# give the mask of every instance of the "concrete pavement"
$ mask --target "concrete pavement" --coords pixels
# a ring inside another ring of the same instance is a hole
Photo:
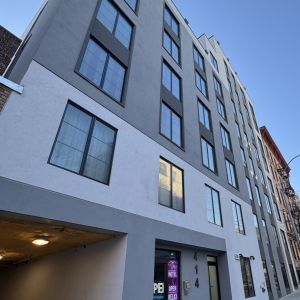
[[[282,300],[300,300],[300,291],[299,291],[295,293],[294,293],[283,298],[280,299]]]

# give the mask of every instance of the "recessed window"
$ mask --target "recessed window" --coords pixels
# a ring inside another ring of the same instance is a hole
[[[207,90],[207,84],[206,82],[200,74],[196,71],[195,70],[195,75],[196,85],[198,89],[206,98],[208,97]]]
[[[256,185],[255,188],[256,197],[259,205],[260,206],[262,206],[261,199],[259,191],[259,189]]]
[[[172,38],[171,37],[165,30],[164,32],[163,41],[163,45],[165,49],[172,57],[176,62],[177,63],[179,64],[179,48]]]
[[[116,137],[116,130],[111,127],[102,121],[87,113],[72,104],[68,104],[52,152],[49,162],[54,165],[73,172],[77,174],[82,175],[103,183],[108,185],[113,157],[114,148]]]
[[[221,133],[222,141],[223,145],[227,150],[232,151],[231,141],[229,132],[221,125]]]
[[[215,77],[214,78],[214,84],[215,90],[218,96],[219,96],[223,97],[222,86],[219,80]]]
[[[225,106],[222,101],[220,101],[217,97],[217,108],[218,112],[223,119],[225,120],[227,119],[226,114]]]
[[[268,213],[271,214],[272,214],[271,208],[270,201],[269,197],[265,194],[264,197],[265,197],[265,201]]]
[[[216,59],[212,53],[210,53],[211,61],[212,64],[217,71],[219,71],[218,67],[218,63]]]
[[[202,159],[202,161],[203,165],[209,169],[214,172],[216,172],[215,156],[214,147],[203,138],[201,138]]]
[[[253,161],[251,157],[249,159],[250,165],[249,163],[250,167],[250,172],[252,175],[253,177],[255,173],[255,171]]]
[[[254,144],[253,147],[254,155],[258,161],[260,160],[258,150],[256,146]]]
[[[236,127],[236,132],[239,139],[241,138],[241,134],[239,124],[236,122],[235,121]]]
[[[233,111],[236,116],[237,116],[237,111],[236,106],[233,100],[231,100]]]
[[[126,3],[130,6],[133,11],[136,11],[137,5],[137,1],[139,0],[125,0]]]
[[[226,166],[226,170],[227,174],[228,183],[235,188],[238,188],[238,186],[236,174],[235,167],[230,161],[226,160],[225,162]]]
[[[259,168],[258,168],[259,172],[259,176],[260,180],[263,185],[267,185],[265,184],[265,180],[262,170]]]
[[[254,225],[255,225],[257,237],[258,240],[261,240],[260,230],[259,229],[258,220],[256,214],[253,214]]]
[[[97,16],[97,18],[115,37],[127,48],[129,48],[132,34],[132,26],[127,20],[120,12],[110,1],[106,0],[102,0]]]
[[[79,72],[85,77],[92,82],[106,93],[120,103],[121,101],[126,70],[124,66],[122,65],[105,50],[99,45],[94,41],[90,39],[87,46],[80,68]]]
[[[184,207],[183,184],[183,171],[174,165],[161,158],[160,160],[159,177],[159,202],[160,204],[179,211],[184,212]]]
[[[211,131],[212,130],[211,121],[211,114],[209,109],[200,101],[198,101],[198,111],[200,123],[206,127],[207,129]]]
[[[236,232],[241,234],[245,234],[244,224],[242,214],[241,205],[240,205],[234,201],[231,201],[232,212],[233,214],[234,227]]]
[[[277,203],[276,202],[272,202],[274,203],[275,210],[276,218],[279,222],[281,222],[281,218],[279,208]]]
[[[274,189],[273,184],[270,178],[268,176],[267,180],[268,178],[268,182],[269,188],[272,194],[275,195],[275,193]]]
[[[243,162],[244,166],[247,166],[246,158],[245,154],[244,149],[240,147],[240,150]]]
[[[179,37],[179,24],[177,20],[176,20],[174,16],[171,12],[169,8],[165,7],[164,14],[164,20],[169,26],[172,30],[175,35]]]
[[[255,292],[252,274],[251,266],[250,262],[250,258],[246,257],[240,257],[240,261],[242,276],[244,288],[245,298],[255,297]]]
[[[267,237],[267,241],[266,241],[269,245],[270,242],[269,235],[267,230],[266,223],[264,219],[260,220],[262,221],[263,229],[265,236]]]
[[[274,225],[272,225],[272,229],[276,245],[276,247],[279,247],[279,243],[278,236],[276,229]]]
[[[247,188],[248,190],[248,195],[250,200],[253,200],[253,195],[251,186],[250,179],[246,177]]]
[[[166,137],[179,146],[182,146],[182,136],[181,132],[182,128],[182,123],[181,119],[176,113],[163,103],[162,102],[161,115],[161,133]]]
[[[205,72],[204,58],[203,57],[198,50],[194,47],[194,59],[195,63],[199,66],[202,71]]]
[[[163,63],[163,70],[162,79],[162,83],[166,89],[167,88],[178,100],[180,100],[181,90],[181,86],[180,79],[176,73],[165,63]]]
[[[207,209],[207,213],[208,221],[219,226],[222,226],[222,217],[221,212],[220,201],[219,192],[212,188],[208,186],[206,186],[206,197]]]

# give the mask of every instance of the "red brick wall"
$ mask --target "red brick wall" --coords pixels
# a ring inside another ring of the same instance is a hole
[[[19,46],[21,42],[21,40],[1,26],[0,27],[0,75],[2,75],[9,64],[11,60]]]
[[[9,96],[10,96],[11,90],[5,86],[1,84],[0,85],[0,112],[1,112]]]

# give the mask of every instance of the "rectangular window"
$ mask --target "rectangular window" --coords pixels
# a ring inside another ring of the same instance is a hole
[[[198,109],[199,119],[202,125],[203,125],[210,131],[212,131],[211,120],[211,114],[209,109],[200,101],[198,101]]]
[[[229,132],[221,125],[221,133],[222,141],[223,145],[227,150],[232,151],[231,141]]]
[[[228,183],[235,188],[238,188],[238,184],[236,174],[235,167],[232,163],[227,160],[226,161],[226,167]]]
[[[239,125],[236,121],[235,123],[236,125],[236,132],[239,139],[241,139],[241,134]]]
[[[255,292],[252,274],[251,266],[250,262],[250,258],[244,257],[240,257],[240,261],[242,276],[244,288],[245,296],[245,298],[255,297]]]
[[[182,133],[181,135],[182,127],[182,122],[181,117],[179,117],[176,113],[163,103],[162,102],[161,115],[161,133],[167,138],[179,146],[182,146]]]
[[[210,51],[211,62],[214,67],[217,71],[219,71],[218,67],[218,63],[216,59],[212,53]]]
[[[264,233],[267,238],[267,243],[269,244],[270,243],[268,231],[266,225],[266,223],[264,219],[260,220],[262,221],[263,229]]]
[[[257,148],[255,145],[253,145],[254,153],[255,156],[258,161],[260,160]]]
[[[214,78],[214,85],[215,91],[217,95],[223,97],[222,86],[219,80],[215,77]]]
[[[166,23],[177,37],[179,37],[179,25],[178,21],[177,21],[172,13],[168,7],[165,7],[164,14],[164,20]]]
[[[253,161],[251,157],[249,158],[250,164],[249,163],[250,168],[250,172],[252,175],[253,177],[255,175],[255,171]]]
[[[269,197],[265,194],[264,193],[265,201],[268,213],[271,214],[272,214],[270,203]]]
[[[262,184],[262,185],[266,185],[265,182],[264,176],[262,170],[259,168],[258,167],[259,173],[259,177]]]
[[[222,219],[220,203],[219,192],[210,187],[206,185],[206,197],[207,209],[207,213],[208,221],[219,226],[222,226]]]
[[[75,173],[95,180],[105,184],[109,184],[109,180],[117,131],[102,121],[87,113],[72,104],[68,104],[64,116],[54,145],[49,163]]]
[[[263,269],[266,283],[267,289],[269,293],[273,293],[272,292],[270,281],[268,272],[267,267],[267,265],[265,260],[262,261],[263,265]]]
[[[257,237],[258,240],[261,240],[260,230],[259,229],[258,220],[256,214],[253,214],[254,225],[255,225]]]
[[[212,171],[216,173],[215,155],[214,148],[214,147],[203,138],[201,138],[202,159],[202,161],[203,165]]]
[[[274,189],[273,184],[270,178],[268,176],[267,180],[268,178],[268,182],[269,188],[272,194],[275,195],[275,193]]]
[[[139,0],[125,0],[126,3],[131,7],[133,11],[136,11],[137,5],[137,1]]]
[[[248,190],[248,195],[251,201],[253,201],[253,195],[251,185],[249,178],[246,177],[247,188]]]
[[[159,177],[159,203],[164,206],[183,212],[184,212],[184,205],[183,182],[183,171],[174,165],[161,158],[160,160]]]
[[[278,278],[277,273],[274,262],[272,261],[271,265],[272,267],[274,278],[275,283],[277,292],[280,293],[280,287]]]
[[[125,67],[122,65],[115,59],[105,50],[92,39],[90,39],[87,46],[80,68],[79,72],[85,77],[117,101],[121,102],[122,95],[126,71]]]
[[[204,58],[203,57],[198,50],[194,47],[194,51],[193,52],[194,56],[194,60],[196,64],[200,67],[203,72],[205,72]]]
[[[243,220],[241,207],[242,206],[237,203],[233,201],[231,201],[232,210],[233,216],[234,225],[235,229],[236,232],[241,234],[245,234],[245,232]]]
[[[233,96],[233,92],[231,83],[229,79],[227,80],[228,82],[229,91],[231,95],[232,96]]]
[[[163,40],[163,46],[168,53],[169,53],[176,62],[178,65],[179,63],[179,48],[175,42],[171,37],[166,31],[164,31]]]
[[[259,189],[256,185],[255,187],[256,196],[259,206],[261,207],[262,206],[261,201],[260,192],[259,194]]]
[[[195,72],[195,77],[196,85],[199,90],[206,98],[208,97],[207,88],[207,84],[206,82],[200,74],[196,71]]]
[[[167,88],[179,101],[181,98],[181,81],[177,74],[165,63],[163,63],[163,70],[162,79],[162,83],[166,89]]]
[[[274,203],[275,210],[276,218],[279,222],[281,222],[281,218],[279,208],[277,203],[276,202],[272,202]]]
[[[241,156],[242,156],[243,163],[246,168],[247,164],[247,163],[245,154],[244,149],[240,147]]]
[[[277,232],[275,226],[272,225],[272,228],[273,232],[276,245],[276,247],[279,247],[279,242]]]
[[[97,19],[128,49],[130,46],[131,39],[133,27],[132,26],[125,17],[115,6],[111,1],[107,0],[102,0],[97,16]]]
[[[226,120],[227,120],[225,106],[222,101],[220,101],[217,97],[217,108],[218,112],[223,119]]]
[[[231,100],[233,111],[236,116],[237,116],[237,111],[236,106],[233,100]]]

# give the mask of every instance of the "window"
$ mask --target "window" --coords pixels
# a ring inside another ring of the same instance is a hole
[[[208,97],[207,90],[207,84],[206,82],[200,74],[196,71],[195,70],[195,75],[196,85],[199,90],[206,98]]]
[[[279,242],[277,232],[275,226],[272,225],[272,230],[273,232],[276,245],[276,247],[279,247]]]
[[[231,151],[232,149],[230,135],[228,131],[221,125],[221,134],[223,146],[228,150]]]
[[[161,133],[166,137],[179,146],[182,146],[182,137],[181,133],[182,127],[181,122],[182,124],[181,118],[173,111],[167,106],[163,103],[162,102],[161,115]]]
[[[277,292],[280,293],[280,287],[278,278],[274,262],[273,260],[271,264],[272,267],[274,278],[275,283]]]
[[[126,3],[131,7],[133,11],[136,11],[137,5],[137,1],[139,0],[125,0]]]
[[[250,172],[252,175],[252,177],[255,173],[253,161],[251,157],[249,158],[250,164]]]
[[[222,86],[219,80],[214,77],[214,84],[215,90],[217,94],[218,95],[222,97],[223,96],[222,87]]]
[[[177,45],[171,37],[166,31],[164,31],[163,42],[163,46],[165,49],[172,57],[176,62],[177,63],[179,64],[179,48]]]
[[[243,283],[244,287],[245,297],[246,298],[254,297],[255,295],[254,285],[253,280],[251,266],[250,262],[250,258],[244,257],[240,257],[240,262],[242,275]]]
[[[274,203],[275,211],[276,219],[280,222],[281,222],[281,218],[279,208],[277,203],[276,202],[272,202]]]
[[[218,67],[218,63],[216,59],[212,53],[210,53],[211,61],[212,64],[217,71],[219,71]]]
[[[251,201],[252,199],[253,201],[253,195],[251,185],[249,178],[246,177],[247,188],[248,190],[248,195]]]
[[[226,119],[226,113],[225,106],[217,97],[217,108],[218,112],[225,121]]]
[[[184,212],[184,206],[183,183],[183,171],[174,165],[161,158],[160,160],[159,179],[159,202],[160,204],[179,211]]]
[[[272,293],[270,281],[268,272],[267,267],[266,261],[264,260],[262,261],[263,265],[263,269],[266,283],[267,289],[269,293]]]
[[[253,214],[254,225],[255,225],[257,237],[258,240],[261,240],[260,230],[259,229],[258,220],[256,214]]]
[[[271,214],[272,214],[270,203],[269,197],[265,194],[264,193],[265,201],[268,213]]]
[[[245,154],[244,149],[240,147],[240,150],[243,162],[244,166],[247,166],[246,158]]]
[[[219,192],[218,192],[212,188],[206,185],[206,197],[207,209],[207,213],[208,221],[219,226],[222,226],[222,218],[220,204]]]
[[[125,18],[116,8],[109,0],[102,0],[97,16],[97,18],[115,37],[127,48],[129,48],[132,34],[132,25]]]
[[[264,232],[266,237],[267,237],[267,242],[269,245],[270,242],[268,233],[265,220],[263,219],[262,218],[262,223]]]
[[[125,78],[126,69],[105,50],[94,41],[90,39],[87,46],[80,68],[79,72],[85,77],[92,82],[117,101],[121,102],[122,95],[124,82]]]
[[[198,50],[194,47],[193,53],[194,55],[194,60],[196,64],[200,67],[203,72],[205,72],[204,58],[203,57]]]
[[[212,131],[211,120],[211,114],[209,109],[200,101],[198,101],[198,109],[199,119],[202,125],[204,125],[208,130]]]
[[[272,194],[275,195],[275,193],[274,189],[273,184],[270,178],[268,176],[267,180],[268,178],[268,182],[269,188]]]
[[[251,126],[249,126],[250,134],[252,140],[255,141],[255,137],[254,132]]]
[[[236,125],[236,132],[239,139],[241,139],[241,134],[239,125],[236,121],[235,123]]]
[[[203,138],[201,138],[202,159],[202,161],[203,165],[209,169],[214,172],[216,172],[215,156],[214,147]]]
[[[241,234],[245,234],[245,232],[243,220],[241,208],[241,205],[233,201],[231,201],[232,210],[233,214],[233,218],[235,230],[236,232]]]
[[[238,186],[236,174],[235,167],[232,163],[227,160],[226,161],[226,167],[228,183],[232,186],[236,188],[238,188]]]
[[[231,100],[233,111],[236,116],[237,116],[237,111],[236,106],[233,100]]]
[[[233,93],[232,86],[230,81],[228,78],[227,82],[228,80],[228,82],[229,91],[232,97]]]
[[[261,169],[259,168],[258,167],[259,173],[259,177],[262,184],[265,185],[265,181],[263,173]]]
[[[179,24],[177,20],[176,20],[174,16],[171,12],[169,8],[165,7],[164,14],[164,20],[168,25],[175,35],[179,37]]]
[[[254,154],[255,156],[258,161],[260,160],[259,157],[258,151],[256,146],[254,145],[253,144]]]
[[[116,130],[111,127],[102,121],[76,107],[72,104],[68,104],[58,133],[49,162],[54,165],[73,172],[80,175],[90,178],[105,184],[109,183],[110,174],[116,137]]]
[[[259,194],[259,189],[256,185],[255,187],[255,190],[257,199],[259,206],[262,206],[261,201],[260,192]]]
[[[163,67],[162,82],[165,88],[166,88],[179,100],[180,100],[181,90],[181,86],[180,79],[176,73],[165,63],[163,63]]]

